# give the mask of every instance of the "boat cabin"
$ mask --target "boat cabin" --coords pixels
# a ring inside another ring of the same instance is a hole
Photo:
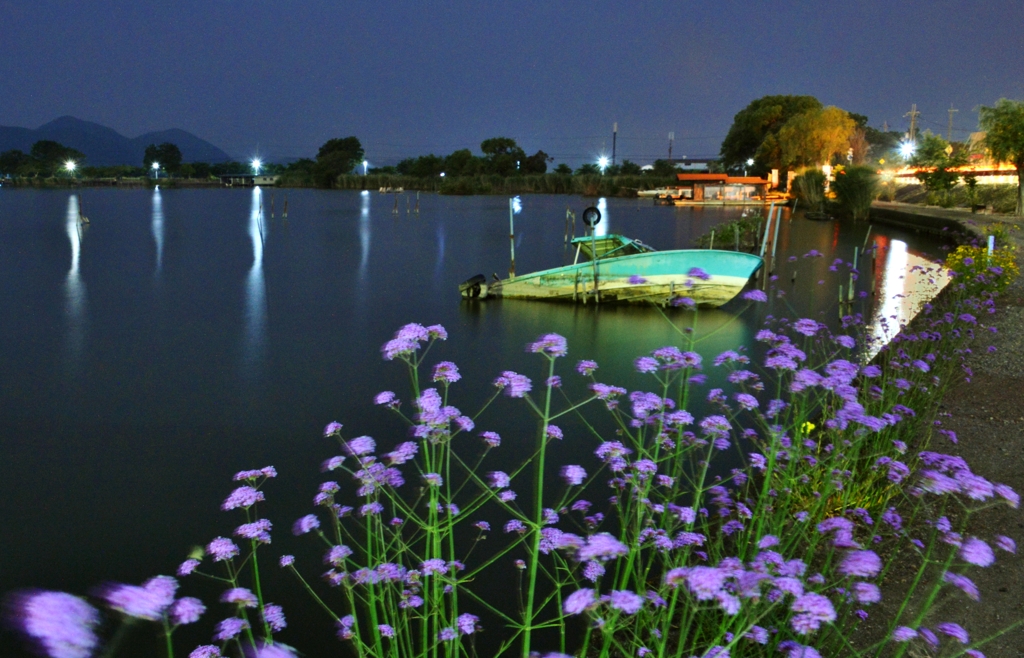
[[[577,237],[572,240],[572,244],[576,247],[576,253],[574,264],[580,262],[581,258],[585,261],[593,260],[595,249],[598,260],[645,253],[656,251],[655,249],[638,240],[634,240],[618,234],[608,234],[610,235],[596,237],[586,236]]]
[[[697,202],[748,202],[765,200],[772,181],[756,177],[738,177],[715,173],[703,173],[695,174],[681,173],[676,175],[679,183],[679,194],[676,198]]]

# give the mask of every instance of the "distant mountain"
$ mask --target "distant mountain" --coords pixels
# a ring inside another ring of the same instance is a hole
[[[134,138],[128,138],[105,126],[68,116],[63,116],[36,129],[0,126],[0,152],[17,149],[27,153],[35,142],[42,140],[52,140],[82,152],[86,157],[86,165],[96,166],[129,165],[142,166],[145,146],[167,142],[176,144],[183,154],[183,162],[202,162],[217,163],[233,160],[228,154],[212,144],[184,130],[174,129],[148,133]]]

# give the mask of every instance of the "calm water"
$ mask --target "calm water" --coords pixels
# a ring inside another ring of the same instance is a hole
[[[174,570],[192,546],[231,532],[239,517],[217,511],[235,471],[274,464],[281,476],[269,485],[267,514],[278,526],[268,555],[295,553],[315,570],[318,550],[287,533],[292,520],[310,511],[321,461],[336,451],[319,435],[327,421],[340,420],[349,435],[372,434],[384,449],[405,438],[404,429],[369,403],[384,388],[405,392],[403,369],[380,361],[379,348],[404,322],[443,323],[451,337],[431,357],[456,361],[464,374],[454,403],[465,411],[476,410],[499,371],[512,368],[539,380],[539,358],[524,354],[524,344],[551,330],[570,338],[566,369],[583,357],[599,361],[601,380],[638,389],[646,385],[629,367],[634,357],[678,340],[656,309],[560,305],[517,301],[460,302],[456,284],[477,273],[506,275],[508,267],[508,199],[501,197],[421,197],[415,214],[415,195],[389,195],[289,190],[289,219],[281,219],[282,190],[84,190],[81,203],[92,225],[78,227],[79,196],[68,192],[0,189],[0,194],[0,592],[32,585],[84,593],[105,580],[135,582]],[[778,274],[787,297],[738,315],[748,304],[739,301],[699,315],[699,334],[716,333],[699,345],[706,357],[750,341],[765,313],[801,315],[835,323],[837,286],[847,280],[828,270],[834,256],[849,260],[865,238],[866,226],[805,221],[799,215],[780,229],[780,253],[801,254],[816,248],[827,257],[780,263]],[[734,209],[678,209],[629,200],[600,200],[605,219],[598,230],[620,232],[662,249],[687,248],[698,235],[740,213]],[[596,200],[562,196],[525,196],[516,223],[516,268],[521,273],[563,264],[566,206],[579,212]],[[887,299],[916,288],[914,265],[941,254],[938,242],[879,226],[877,270],[865,259],[858,290],[876,290]],[[281,638],[316,656],[338,646],[325,619],[291,584],[270,573],[271,600],[285,604],[290,626]],[[230,613],[212,591],[187,582],[181,593],[204,593],[211,610],[198,632],[182,629],[180,651],[208,638],[210,624]],[[511,446],[530,429],[509,419],[512,403],[504,399],[477,427],[499,430]],[[150,630],[136,628],[123,655],[149,652]],[[875,311],[860,301],[854,310],[907,317],[907,300],[898,299]],[[586,464],[592,445],[565,441],[562,456]],[[21,655],[11,635],[0,636],[0,655]],[[689,321],[686,311],[672,311],[675,320]]]

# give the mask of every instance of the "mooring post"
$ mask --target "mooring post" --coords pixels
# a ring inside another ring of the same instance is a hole
[[[765,254],[774,209],[775,204],[773,201],[771,204],[769,213],[767,218],[759,252],[759,256],[763,258]]]
[[[709,249],[713,249],[715,232],[716,231],[712,230],[710,236],[710,238]]]
[[[510,236],[510,261],[509,278],[515,278],[515,265],[514,242],[514,201],[510,197],[509,202]]]

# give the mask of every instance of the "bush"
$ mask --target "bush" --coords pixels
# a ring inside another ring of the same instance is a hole
[[[839,206],[843,211],[858,221],[867,218],[870,212],[871,203],[878,197],[880,179],[873,168],[865,166],[853,166],[837,171],[832,187],[835,192]]]
[[[794,179],[793,184],[793,192],[800,201],[809,208],[816,210],[820,210],[824,202],[824,196],[825,176],[823,172],[817,169],[808,169]]]

